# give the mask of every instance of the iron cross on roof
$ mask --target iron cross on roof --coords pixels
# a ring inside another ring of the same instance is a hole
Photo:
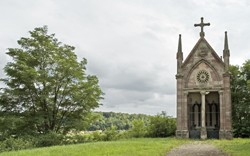
[[[203,27],[206,26],[210,26],[210,23],[204,23],[203,21],[203,17],[201,17],[201,23],[199,24],[194,24],[195,27],[200,26],[201,28],[200,37],[204,37],[205,35],[204,30],[203,32]]]

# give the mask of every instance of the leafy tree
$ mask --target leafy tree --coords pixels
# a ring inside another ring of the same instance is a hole
[[[149,125],[148,134],[151,137],[167,137],[175,134],[176,126],[176,120],[174,118],[167,116],[165,112],[161,112],[163,113],[151,117]]]
[[[142,120],[133,120],[132,125],[133,123],[131,130],[130,128],[130,133],[132,137],[138,137],[136,138],[143,137],[144,137],[147,131],[146,132],[146,127],[144,121]]]
[[[235,137],[250,137],[250,60],[247,60],[243,65],[241,68],[238,66],[232,66],[230,67],[231,77],[231,81],[232,101],[232,113],[233,125],[234,133]]]
[[[98,79],[96,76],[86,75],[86,67],[87,61],[84,57],[80,62],[77,61],[77,57],[74,53],[74,47],[69,45],[63,44],[56,39],[54,34],[48,34],[48,30],[46,26],[42,27],[36,28],[34,30],[29,32],[30,36],[29,38],[23,37],[17,41],[21,48],[9,48],[7,54],[14,60],[7,63],[4,69],[7,77],[1,80],[6,84],[6,88],[2,88],[0,104],[1,119],[4,120],[3,116],[14,116],[22,120],[22,125],[18,127],[25,127],[35,133],[61,132],[65,132],[73,128],[78,129],[83,128],[83,122],[87,117],[86,115],[93,109],[100,105],[99,101],[102,99],[102,92],[98,84]],[[8,128],[5,132],[9,132]]]

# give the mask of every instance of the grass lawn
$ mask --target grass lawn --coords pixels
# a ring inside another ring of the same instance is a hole
[[[62,146],[58,146],[43,148],[38,148],[34,149],[0,153],[0,156],[165,156],[168,151],[173,148],[181,144],[189,142],[186,140],[180,140],[173,138],[140,138],[138,139],[134,139],[124,140],[105,142],[99,142],[82,144]]]
[[[97,142],[81,144],[62,146],[58,146],[43,148],[38,148],[29,150],[25,150],[9,152],[0,153],[0,156],[165,156],[168,151],[173,148],[177,146],[186,143],[194,141],[192,140],[186,140],[171,138],[141,138],[137,139],[132,139],[115,141],[105,142]],[[213,144],[219,148],[233,156],[250,156],[250,139],[236,139],[230,140],[206,140],[201,142]]]
[[[250,139],[233,138],[235,139],[231,140],[208,140],[205,142],[210,143],[211,143],[215,145],[219,148],[233,156],[250,156]]]

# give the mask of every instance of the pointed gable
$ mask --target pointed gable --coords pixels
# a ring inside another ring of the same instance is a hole
[[[200,38],[196,44],[187,57],[184,61],[182,67],[182,68],[186,68],[186,67],[188,64],[196,62],[201,59],[213,59],[217,61],[217,62],[223,66],[224,64],[222,60],[217,54],[206,40],[205,38]]]
[[[222,74],[224,70],[224,63],[222,60],[213,49],[209,44],[204,37],[201,37],[196,44],[185,60],[182,65],[182,69],[184,78],[184,86],[187,88],[198,88],[202,87],[198,81],[197,80],[197,74],[198,76],[200,71],[206,71],[209,75],[209,82],[208,80],[206,87],[210,87],[214,86],[221,87],[223,74],[222,76]]]

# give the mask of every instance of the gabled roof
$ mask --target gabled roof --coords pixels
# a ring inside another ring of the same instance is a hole
[[[206,40],[204,37],[201,37],[195,45],[193,49],[191,51],[187,57],[184,61],[182,65],[182,67],[185,67],[188,62],[189,62],[190,58],[192,58],[197,49],[202,42],[204,42],[211,51],[212,56],[220,63],[223,65],[224,65],[224,62],[222,60],[210,45]]]

